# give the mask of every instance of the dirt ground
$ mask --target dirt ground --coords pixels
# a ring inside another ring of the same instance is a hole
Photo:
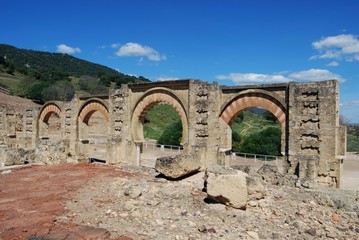
[[[69,225],[57,222],[56,217],[66,213],[65,202],[73,197],[73,193],[85,185],[91,184],[94,179],[100,178],[105,176],[114,177],[130,177],[134,175],[132,174],[120,171],[114,167],[103,165],[73,164],[66,164],[61,166],[39,165],[34,165],[3,171],[0,175],[0,239],[28,239],[32,236],[54,236],[50,239],[63,239],[59,236],[78,236],[70,239],[83,239],[79,236],[103,236],[106,232],[99,229],[84,227],[77,225]],[[90,239],[90,237],[85,237],[84,239]]]
[[[343,177],[342,181],[343,181],[341,188],[343,189],[352,190],[359,190],[359,155],[357,154],[347,154],[345,161],[344,159],[343,170]]]
[[[97,164],[65,164],[60,166],[44,165],[32,165],[0,171],[0,240],[17,239],[43,240],[48,239],[119,239],[123,240],[136,239],[216,239],[220,236],[224,239],[237,239],[232,236],[248,236],[239,239],[256,239],[257,235],[261,236],[261,231],[253,232],[257,224],[263,230],[267,228],[267,233],[277,237],[272,239],[313,239],[308,232],[315,218],[317,223],[316,230],[316,236],[338,236],[333,239],[356,239],[353,234],[359,233],[359,221],[356,228],[351,226],[357,221],[351,212],[341,212],[326,204],[321,205],[319,199],[307,200],[313,196],[295,188],[291,191],[295,194],[289,202],[287,196],[288,192],[277,189],[272,190],[273,199],[269,198],[264,202],[267,206],[261,207],[261,211],[255,206],[246,211],[231,210],[214,205],[208,206],[202,201],[196,200],[196,206],[187,199],[203,197],[199,187],[193,188],[196,182],[182,188],[175,182],[168,182],[154,179],[147,174],[134,171],[124,171],[116,167]],[[353,160],[344,163],[344,189],[358,189],[359,183],[359,161]],[[165,231],[167,226],[174,226],[173,231],[177,228],[184,227],[175,237],[169,235],[158,238],[149,237],[151,233],[157,237]],[[278,223],[269,224],[268,215],[274,212],[281,225],[280,232],[274,232]],[[303,204],[316,206],[317,211],[310,211],[299,214]],[[143,205],[140,210],[134,210],[140,202],[137,197],[127,200],[128,196],[139,194],[143,199]],[[180,232],[194,227],[191,233],[182,232],[186,237],[192,234],[193,238],[180,238]],[[158,215],[153,226],[146,222],[154,214]],[[334,218],[335,214],[341,216],[340,226],[335,220],[326,220]],[[227,214],[221,221],[213,222],[219,214]],[[228,214],[239,217],[238,221],[231,217],[222,223]],[[210,235],[198,235],[203,227]],[[148,237],[134,238],[136,231]],[[125,185],[129,193],[119,196]],[[243,218],[248,219],[240,226],[236,226]],[[301,196],[305,196],[298,204],[295,199]],[[127,234],[126,229],[129,231],[134,226],[138,227]],[[281,207],[270,202],[278,203],[281,198]],[[170,204],[163,209],[158,207],[166,204]],[[341,204],[346,197],[336,201]],[[190,211],[191,207],[195,206],[197,210]],[[254,233],[254,238],[247,237]],[[154,196],[148,197],[152,191]],[[148,225],[152,230],[145,229]],[[258,205],[264,204],[258,201]],[[126,212],[126,208],[132,209]],[[213,227],[207,226],[213,223]],[[205,224],[207,228],[200,225]],[[257,239],[268,239],[261,237]],[[182,194],[187,198],[182,198]],[[292,220],[295,224],[291,225]],[[293,205],[294,209],[290,210]]]

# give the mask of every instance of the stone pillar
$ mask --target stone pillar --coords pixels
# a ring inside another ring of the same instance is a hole
[[[23,135],[23,147],[26,148],[31,149],[35,148],[36,144],[37,127],[37,123],[38,109],[32,108],[25,110],[24,122]]]
[[[339,165],[336,159],[336,138],[338,122],[338,81],[328,81],[305,83],[289,83],[289,121],[288,146],[289,152],[288,161],[289,165],[287,171],[292,174],[298,174],[300,179],[316,180],[320,185],[335,186],[337,185]]]
[[[211,84],[204,82],[191,80],[189,86],[189,112],[188,116],[189,128],[189,143],[192,152],[196,152],[195,155],[199,156],[203,168],[204,167],[217,163],[217,155],[219,148],[219,140],[218,133],[219,129],[218,114],[218,94],[219,88],[217,83]]]
[[[110,92],[109,103],[109,125],[108,123],[109,131],[109,143],[113,153],[108,160],[111,164],[117,164],[121,163],[136,164],[131,162],[132,159],[136,159],[136,147],[133,141],[131,133],[131,116],[129,104],[130,99],[129,94],[129,89],[127,85],[122,85],[120,89],[113,90]]]
[[[3,145],[5,145],[5,139],[6,135],[5,130],[5,120],[6,122],[5,118],[6,112],[5,114],[6,109],[4,108],[0,108],[0,146]]]
[[[346,157],[347,141],[347,128],[344,126],[338,126],[337,129],[336,149],[336,161],[338,165],[336,168],[337,168],[337,172],[336,175],[337,179],[337,183],[336,187],[339,188],[340,188],[342,183],[343,169],[343,160],[344,162]]]
[[[141,160],[142,146],[142,142],[137,142],[135,143],[136,147],[136,166],[141,166]]]

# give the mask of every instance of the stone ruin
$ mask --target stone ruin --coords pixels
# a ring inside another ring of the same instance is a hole
[[[18,110],[4,107],[0,107],[0,159],[2,165],[34,163],[60,164],[62,163],[87,161],[95,152],[99,158],[109,164],[117,165],[121,164],[141,166],[141,157],[143,150],[143,127],[145,114],[156,104],[168,104],[174,107],[181,119],[183,128],[181,144],[187,156],[192,156],[193,165],[203,170],[212,165],[218,164],[228,168],[231,160],[230,152],[232,145],[230,124],[239,113],[246,108],[257,107],[265,109],[273,113],[279,121],[282,129],[282,159],[285,173],[297,176],[304,183],[311,180],[320,186],[340,187],[343,161],[346,149],[346,128],[339,125],[339,84],[337,80],[303,83],[293,82],[282,84],[254,85],[229,87],[197,80],[180,80],[159,82],[123,85],[120,89],[111,90],[109,94],[104,96],[82,97],[76,96],[69,102],[53,101],[45,103],[42,107],[31,107]]]

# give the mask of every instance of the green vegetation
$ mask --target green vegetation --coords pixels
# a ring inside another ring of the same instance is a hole
[[[179,146],[181,141],[182,133],[182,124],[178,114],[172,106],[168,105],[156,105],[147,113],[145,117],[144,130],[144,137],[146,138],[153,139],[157,140],[157,143],[162,144]]]
[[[348,125],[347,128],[347,151],[350,152],[359,152],[359,125]]]
[[[122,84],[133,82],[148,82],[149,80],[141,76],[137,77],[126,75],[110,68],[83,60],[74,57],[66,54],[45,52],[21,49],[0,43],[0,86],[9,89],[12,94],[43,102],[50,100],[70,100],[76,91],[91,95],[102,94],[107,93],[110,87],[118,87]]]
[[[270,112],[258,109],[247,109],[239,114],[235,119],[232,125],[232,150],[235,152],[252,153],[256,154],[273,155],[280,155],[281,145],[281,128],[279,124],[277,119]]]
[[[233,151],[251,153],[270,155],[280,155],[281,141],[281,128],[276,118],[270,113],[260,109],[249,109],[239,114],[232,125],[232,144]],[[155,139],[159,144],[176,145],[180,145],[182,134],[182,124],[177,112],[176,112],[172,106],[166,105],[156,105],[146,114],[144,124],[144,138]]]

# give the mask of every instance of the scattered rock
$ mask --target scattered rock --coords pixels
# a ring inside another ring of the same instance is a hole
[[[178,179],[189,175],[196,172],[200,169],[201,165],[201,164],[194,155],[190,154],[180,154],[180,155],[158,158],[156,161],[155,169],[166,177],[172,179]]]
[[[266,164],[265,164],[256,172],[260,175],[264,181],[271,183],[275,185],[278,185],[279,181],[279,178],[281,178],[281,174],[278,172],[278,168],[275,166],[270,165]]]
[[[66,222],[79,223],[104,229],[111,230],[111,239],[121,239],[121,236],[127,236],[133,239],[157,239],[161,240],[170,239],[186,240],[195,239],[310,239],[318,238],[323,239],[356,239],[359,231],[359,222],[357,209],[359,202],[355,200],[357,196],[355,192],[337,191],[333,189],[309,189],[267,184],[257,173],[251,174],[246,174],[237,170],[223,168],[219,166],[211,166],[205,173],[201,173],[176,181],[170,181],[164,178],[157,178],[149,174],[126,178],[109,177],[105,178],[94,178],[91,183],[83,187],[66,206],[68,212],[64,218],[59,217],[57,222],[52,224],[61,224],[59,218]],[[222,180],[220,191],[231,189],[236,193],[241,192],[236,189],[241,183],[246,183],[248,198],[245,204],[248,209],[244,211],[231,207],[227,199],[221,203],[210,201],[208,192],[202,192],[204,180],[206,181],[205,191],[211,190],[211,177]],[[250,201],[249,198],[262,190],[265,198],[257,200],[255,196]],[[227,180],[239,174],[244,176],[239,180]],[[334,213],[339,217],[339,221],[334,221]],[[24,229],[30,231],[28,227],[23,227],[20,232]],[[346,209],[351,205],[352,211]]]
[[[205,225],[201,225],[198,229],[198,231],[202,233],[206,233],[207,231],[207,229]]]
[[[261,181],[259,178],[248,175],[246,177],[246,181],[248,192],[248,199],[251,200],[259,200],[264,198],[266,194],[266,190]]]
[[[207,232],[212,233],[216,233],[216,230],[213,228],[209,228],[208,227]]]
[[[332,216],[332,221],[337,222],[340,220],[339,216],[338,215],[334,213]]]
[[[126,189],[124,193],[125,196],[129,196],[130,198],[135,199],[141,196],[142,195],[142,191],[138,186],[136,187],[132,186],[132,187]]]
[[[251,239],[259,240],[259,236],[257,232],[252,231],[248,231],[245,233],[249,234],[247,235],[251,237]]]
[[[317,184],[315,180],[309,179],[299,179],[296,184],[298,186],[300,186],[311,189],[317,188]]]
[[[316,236],[316,229],[314,228],[310,228],[310,229],[303,231],[306,233],[312,236]]]

